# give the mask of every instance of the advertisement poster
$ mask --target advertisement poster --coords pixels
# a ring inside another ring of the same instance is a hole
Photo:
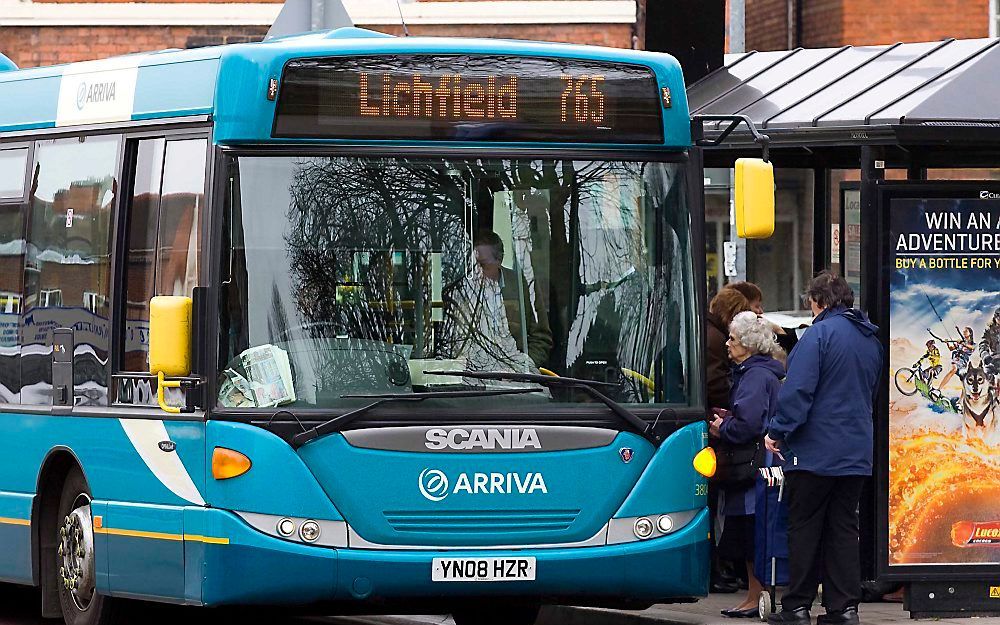
[[[970,199],[891,199],[890,204],[889,258],[890,262],[889,331],[889,565],[1000,564],[1000,435],[997,418],[1000,389],[1000,196],[983,190]]]

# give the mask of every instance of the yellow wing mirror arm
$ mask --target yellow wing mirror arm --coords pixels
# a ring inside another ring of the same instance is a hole
[[[164,388],[181,388],[181,380],[166,380],[163,371],[157,373],[157,396],[159,407],[164,411],[172,414],[181,413],[181,408],[168,405],[165,400],[164,393]]]
[[[763,239],[772,236],[775,226],[775,182],[773,166],[768,160],[770,139],[759,131],[746,115],[703,115],[692,118],[692,134],[697,145],[709,147],[719,145],[742,123],[746,124],[754,140],[761,148],[763,159],[740,158],[735,161],[734,199],[733,215],[737,235],[744,239]],[[712,121],[729,122],[728,126],[719,130],[717,135],[710,139],[704,138],[704,123]]]

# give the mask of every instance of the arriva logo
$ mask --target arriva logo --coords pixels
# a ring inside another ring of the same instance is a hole
[[[419,475],[418,484],[421,494],[430,501],[441,501],[450,494],[464,493],[469,494],[531,494],[537,492],[548,493],[544,477],[539,473],[529,472],[525,474],[513,473],[459,473],[453,489],[449,489],[450,482],[448,478],[440,469],[425,469]]]
[[[427,430],[425,446],[431,450],[439,450],[447,448],[455,450],[484,449],[524,449],[528,448],[541,449],[537,432],[532,428],[479,428],[468,430],[460,428],[453,428],[449,430],[441,428]]]
[[[449,494],[449,481],[446,475],[442,471],[435,469],[424,469],[421,473],[419,477],[418,483],[421,494],[430,501],[441,501]]]
[[[116,81],[88,84],[86,81],[82,81],[78,87],[76,101],[77,108],[81,110],[89,103],[97,103],[108,102],[116,99]]]

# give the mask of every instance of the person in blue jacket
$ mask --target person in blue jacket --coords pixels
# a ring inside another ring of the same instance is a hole
[[[782,610],[767,620],[773,625],[808,625],[819,581],[823,583],[823,603],[827,613],[818,617],[817,625],[853,625],[859,622],[857,607],[861,599],[858,506],[862,489],[872,470],[873,442],[873,407],[882,366],[883,351],[878,336],[878,328],[860,311],[853,308],[854,294],[843,278],[824,271],[812,280],[806,292],[815,318],[812,327],[804,333],[789,356],[787,378],[779,394],[777,413],[770,423],[765,441],[766,448],[784,458],[785,489],[788,505],[789,586],[782,598]]]
[[[754,443],[761,444],[767,424],[776,411],[780,381],[785,375],[783,363],[784,353],[779,346],[770,322],[750,311],[737,314],[729,325],[727,348],[732,365],[732,385],[729,404],[731,410],[723,417],[716,417],[710,425],[710,435],[721,440],[723,444],[738,446]],[[758,596],[763,587],[754,575],[755,495],[753,479],[745,483],[723,484],[720,511],[725,516],[724,527],[718,549],[721,558],[737,562],[745,562],[748,576],[748,592],[742,603],[732,609],[722,610],[722,614],[729,617],[758,617]]]

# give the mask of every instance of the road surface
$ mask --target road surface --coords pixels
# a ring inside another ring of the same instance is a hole
[[[144,625],[225,625],[229,623],[239,623],[243,625],[453,625],[453,621],[447,616],[334,617],[315,617],[283,616],[280,610],[230,611],[172,606],[160,604],[143,604],[133,603],[126,608],[123,625],[139,624]],[[0,625],[59,625],[61,620],[41,619],[40,614],[40,596],[36,589],[0,584]]]

